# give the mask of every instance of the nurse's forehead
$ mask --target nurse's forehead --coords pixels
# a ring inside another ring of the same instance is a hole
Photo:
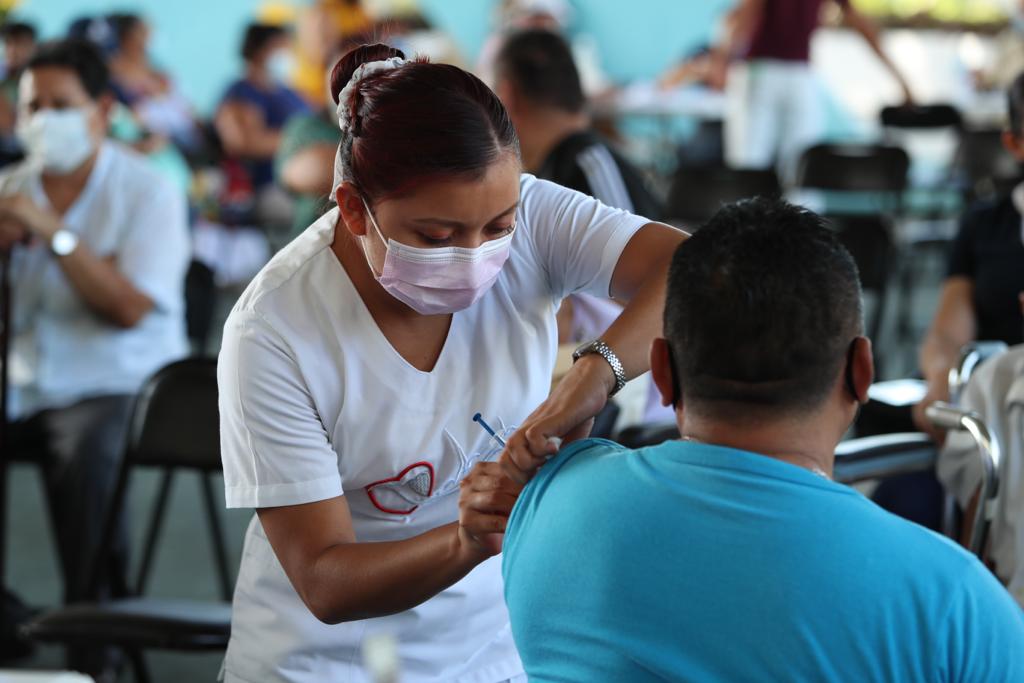
[[[513,158],[514,163],[496,162],[479,178],[447,177],[426,182],[399,197],[381,202],[380,210],[400,215],[404,219],[412,220],[424,217],[444,218],[467,223],[485,222],[493,219],[517,204],[519,198],[520,168],[517,160]]]

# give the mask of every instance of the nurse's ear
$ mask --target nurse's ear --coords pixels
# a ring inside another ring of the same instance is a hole
[[[336,190],[335,198],[344,224],[353,236],[361,237],[367,234],[367,224],[366,209],[360,195],[350,182],[343,182]]]

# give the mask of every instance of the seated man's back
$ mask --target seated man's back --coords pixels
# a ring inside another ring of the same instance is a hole
[[[664,402],[673,406],[682,440],[631,452],[604,440],[571,445],[542,467],[521,494],[510,517],[504,543],[505,590],[515,639],[531,681],[1024,681],[1024,616],[1007,592],[979,561],[948,540],[886,512],[853,490],[831,481],[835,448],[866,400],[873,373],[871,343],[863,336],[861,296],[856,267],[834,232],[812,213],[780,201],[759,199],[727,206],[676,251],[668,280],[663,338],[652,343],[651,371]],[[532,463],[511,449],[501,456],[505,471],[530,476]]]
[[[634,452],[608,442],[590,441],[569,448],[545,467],[521,496],[505,538],[504,565],[507,599],[517,644],[532,681],[623,681],[666,680],[713,681],[999,681],[1024,680],[1024,658],[1002,651],[1009,636],[1024,637],[1021,615],[989,572],[952,542],[886,512],[853,490],[800,467],[748,452],[679,440]]]

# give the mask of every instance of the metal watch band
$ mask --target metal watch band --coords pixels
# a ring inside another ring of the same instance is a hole
[[[578,348],[573,354],[573,362],[578,361],[582,356],[590,354],[595,354],[599,355],[606,360],[612,369],[615,380],[615,386],[609,394],[609,397],[613,396],[619,392],[626,384],[626,378],[623,366],[618,357],[604,341],[600,340],[595,340]]]

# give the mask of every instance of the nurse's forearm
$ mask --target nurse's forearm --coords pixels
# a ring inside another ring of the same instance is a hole
[[[627,379],[631,379],[650,370],[650,349],[652,340],[662,334],[668,263],[672,254],[669,254],[669,258],[654,267],[651,274],[620,315],[601,338],[609,345],[619,358],[624,368]]]
[[[298,589],[305,603],[319,620],[331,624],[389,615],[413,608],[457,582],[487,557],[486,553],[474,552],[459,541],[458,523],[452,523],[404,541],[341,544],[325,549],[307,569]]]

